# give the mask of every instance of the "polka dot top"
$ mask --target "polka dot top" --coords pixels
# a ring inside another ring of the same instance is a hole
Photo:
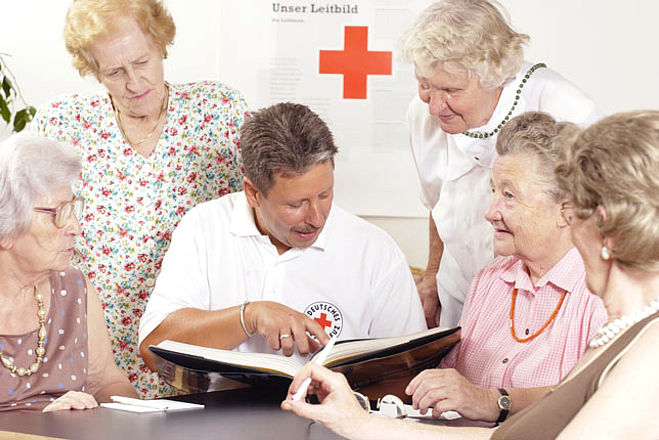
[[[50,276],[51,301],[46,320],[47,337],[45,346],[46,352],[38,372],[30,376],[19,377],[0,365],[0,411],[21,409],[26,410],[41,410],[52,401],[70,390],[84,391],[87,372],[87,311],[86,288],[82,274],[78,269],[70,268],[64,272],[57,272]],[[14,357],[16,366],[29,366],[34,362],[38,336],[38,328],[28,333],[20,335],[0,335],[0,349],[4,355]]]

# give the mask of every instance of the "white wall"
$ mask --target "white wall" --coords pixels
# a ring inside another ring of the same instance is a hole
[[[659,101],[659,61],[656,56],[659,40],[656,19],[659,15],[659,3],[652,0],[609,1],[597,0],[502,0],[516,29],[531,35],[531,43],[527,51],[527,59],[545,62],[577,85],[595,100],[606,114],[638,108],[656,108]],[[16,75],[27,101],[36,106],[48,98],[65,92],[99,90],[93,79],[82,80],[73,69],[63,44],[61,33],[68,2],[61,0],[24,0],[3,3],[3,24],[0,28],[0,52],[12,54],[6,60]],[[242,1],[238,0],[167,0],[167,4],[177,24],[177,37],[166,64],[166,76],[169,81],[177,82],[216,78],[220,63],[231,63],[219,54],[219,31],[222,1]],[[379,216],[367,218],[389,231],[400,244],[412,264],[423,267],[426,256],[427,220],[420,218],[392,218]],[[349,205],[350,191],[337,192],[337,202]],[[396,179],[417,179],[411,173]],[[235,38],[251,38],[248,33]],[[0,129],[0,138],[8,133]],[[343,181],[343,189],[352,187]]]
[[[427,217],[398,217],[392,216],[388,217],[376,216],[360,216],[388,232],[396,241],[399,245],[404,253],[410,265],[419,268],[425,269],[428,256],[428,246],[429,222]]]
[[[659,15],[659,3],[652,0],[610,1],[596,0],[502,0],[516,29],[529,34],[532,39],[527,51],[527,59],[547,62],[550,67],[560,72],[580,87],[600,104],[605,113],[638,108],[656,108],[659,92],[656,81],[659,76],[659,62],[656,56],[659,40],[656,19]],[[28,102],[36,104],[56,94],[73,91],[95,89],[95,81],[80,79],[72,67],[61,36],[64,18],[69,2],[64,0],[25,0],[18,2],[3,2],[3,24],[0,28],[0,52],[12,54],[8,60],[19,79]],[[167,0],[167,4],[175,19],[178,28],[176,40],[166,65],[168,80],[173,82],[215,78],[219,63],[230,63],[219,56],[217,38],[222,1],[241,1],[237,0]],[[250,38],[245,34],[236,38]]]

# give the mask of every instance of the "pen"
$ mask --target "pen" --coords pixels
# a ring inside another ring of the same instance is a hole
[[[333,336],[327,344],[313,361],[315,363],[322,366],[325,361],[330,353],[333,347],[336,342],[336,336]],[[294,395],[293,398],[294,401],[298,401],[305,394],[307,389],[311,382],[311,377],[307,377],[303,382],[300,387]]]

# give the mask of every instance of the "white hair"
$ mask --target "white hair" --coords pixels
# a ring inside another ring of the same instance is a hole
[[[35,203],[47,197],[55,191],[65,187],[70,187],[79,180],[81,168],[79,157],[70,149],[53,140],[33,134],[22,133],[13,135],[0,143],[0,239],[19,236],[28,230],[33,214]]]
[[[442,0],[431,3],[419,16],[413,25],[405,34],[402,40],[404,58],[413,63],[422,76],[431,76],[437,67],[454,74],[466,71],[468,75],[476,74],[482,86],[489,89],[499,87],[514,77],[523,64],[523,45],[529,41],[529,37],[513,30],[506,18],[504,8],[492,0]]]

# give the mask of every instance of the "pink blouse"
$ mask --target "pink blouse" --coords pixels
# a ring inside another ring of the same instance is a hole
[[[601,299],[588,291],[585,284],[585,272],[582,259],[574,247],[564,255],[562,259],[539,280],[534,286],[522,261],[515,257],[500,257],[479,272],[472,284],[461,319],[462,339],[440,364],[441,368],[455,368],[472,383],[488,388],[511,387],[534,387],[554,385],[570,372],[587,347],[588,342],[607,319],[607,314]],[[518,338],[522,339],[534,334],[543,326],[557,306],[565,290],[567,295],[555,318],[545,330],[535,338],[525,343],[514,341],[510,327],[510,315],[513,287],[518,289],[515,310],[515,330]]]

